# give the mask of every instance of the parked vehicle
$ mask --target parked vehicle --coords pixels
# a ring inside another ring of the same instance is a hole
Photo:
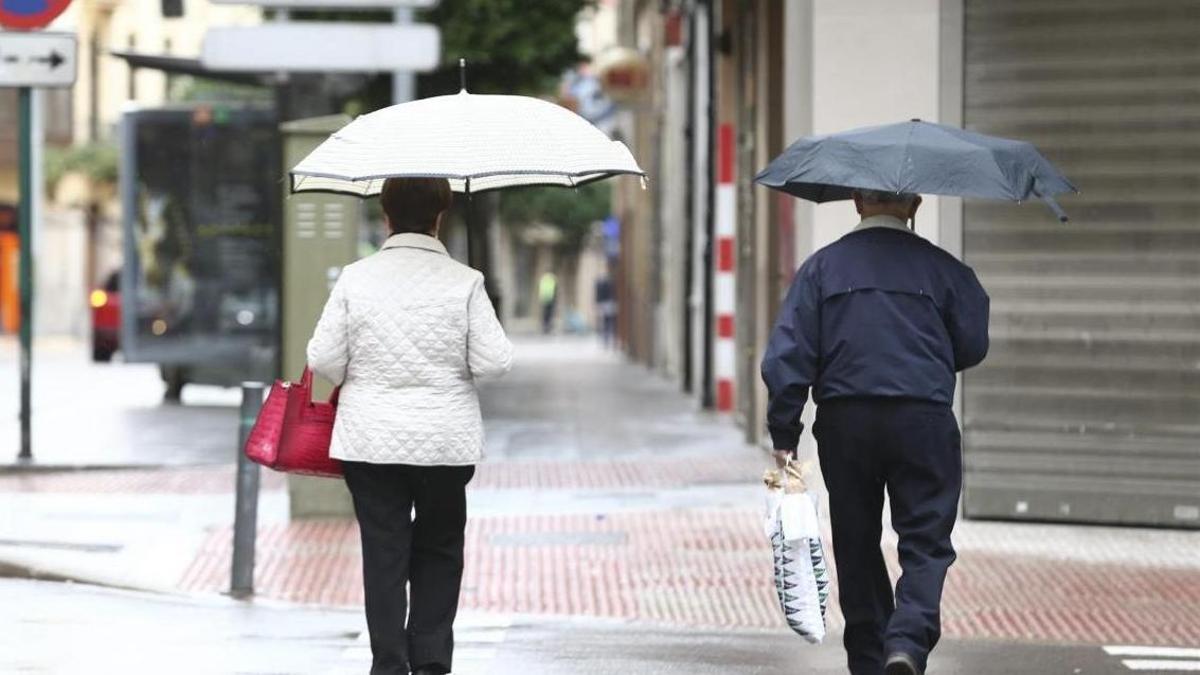
[[[109,362],[120,347],[121,313],[120,271],[114,271],[108,277],[103,285],[91,291],[89,301],[91,309],[92,331],[92,359],[97,362]]]

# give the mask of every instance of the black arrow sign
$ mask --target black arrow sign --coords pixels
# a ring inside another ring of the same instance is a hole
[[[56,51],[52,50],[49,56],[43,57],[37,57],[30,59],[32,62],[37,63],[49,64],[51,70],[55,69],[64,63],[66,59]]]

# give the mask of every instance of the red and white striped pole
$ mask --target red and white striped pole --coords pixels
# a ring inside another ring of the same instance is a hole
[[[734,175],[735,138],[733,124],[723,122],[718,129],[718,178],[715,196],[715,224],[714,319],[715,323],[714,374],[716,389],[716,407],[718,411],[730,411],[734,410],[736,365],[735,326],[734,316],[736,300],[735,274],[736,194]]]

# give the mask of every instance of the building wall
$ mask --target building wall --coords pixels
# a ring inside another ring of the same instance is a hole
[[[122,112],[131,103],[141,106],[161,105],[167,98],[168,77],[159,71],[140,70],[133,73],[124,60],[111,56],[110,51],[130,51],[156,55],[167,54],[191,58],[198,57],[205,32],[212,26],[257,24],[261,22],[261,10],[251,6],[215,5],[205,0],[187,0],[184,18],[165,19],[161,16],[161,0],[76,0],[50,29],[77,33],[79,40],[79,71],[73,98],[73,135],[77,142],[110,138]]]
[[[687,227],[686,189],[689,176],[686,166],[687,82],[688,71],[683,48],[679,46],[668,46],[663,49],[663,57],[660,70],[659,139],[659,170],[655,178],[657,185],[657,222],[661,230],[658,260],[658,282],[661,288],[660,299],[656,309],[655,365],[671,379],[681,382],[686,345],[683,340],[686,317],[685,294],[687,248],[686,241]]]
[[[889,0],[812,0],[812,106],[813,134],[829,133],[857,127],[896,122],[914,118],[939,121],[939,0],[910,0],[900,3]],[[845,234],[858,220],[851,203],[845,202],[817,206],[811,242],[816,249]],[[938,199],[928,198],[917,217],[918,233],[937,242]]]
[[[752,176],[796,137],[918,117],[936,122],[939,112],[939,0],[913,0],[904,4],[879,0],[787,0],[783,2],[716,0],[712,3],[715,40],[709,53],[714,61],[712,171],[693,165],[690,181],[701,178],[713,193],[714,232],[707,274],[713,275],[713,306],[699,304],[702,276],[693,277],[692,305],[705,313],[692,326],[691,354],[703,355],[703,333],[694,326],[708,324],[716,335],[708,362],[714,377],[710,392],[698,391],[699,401],[710,400],[719,411],[733,412],[752,442],[762,440],[765,394],[757,367],[778,306],[795,268],[814,250],[840,237],[858,221],[850,203],[815,206],[752,185]],[[703,254],[708,232],[696,222],[680,222],[682,196],[688,187],[679,163],[678,140],[685,138],[687,106],[675,104],[686,75],[686,60],[661,47],[662,5],[628,1],[620,21],[632,44],[650,59],[655,77],[646,101],[629,109],[635,123],[630,146],[653,180],[645,202],[627,191],[617,200],[626,215],[622,257],[623,288],[633,296],[622,312],[630,354],[677,375],[677,359],[687,347],[680,338],[686,316],[681,292],[684,268],[673,252],[680,234],[690,227],[697,235],[697,254]],[[930,198],[918,218],[918,231],[936,242],[938,235],[938,203]],[[723,245],[733,251],[733,269],[721,266]],[[649,260],[658,266],[652,284],[643,266]],[[721,138],[734,140],[726,158]],[[731,231],[722,233],[722,223],[733,221]],[[708,216],[693,208],[693,219]],[[626,16],[636,7],[636,22]],[[692,375],[699,384],[700,367]]]

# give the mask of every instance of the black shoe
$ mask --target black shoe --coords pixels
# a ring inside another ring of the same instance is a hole
[[[412,675],[444,675],[448,672],[443,668],[435,666],[423,666],[417,668],[412,671]]]
[[[888,656],[885,667],[885,675],[921,675],[921,672],[915,659],[908,654],[901,652],[895,652]]]

